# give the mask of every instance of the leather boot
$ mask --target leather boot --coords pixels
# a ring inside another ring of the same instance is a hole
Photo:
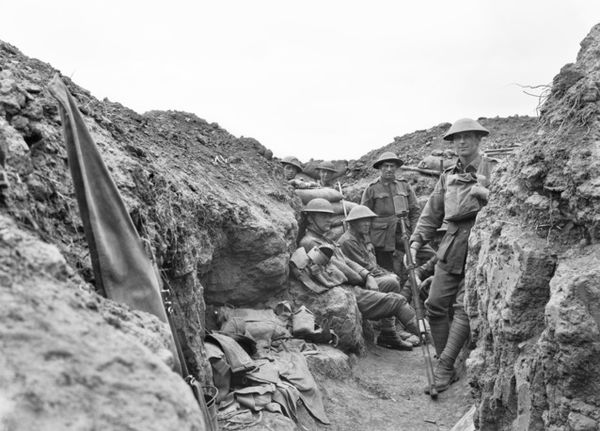
[[[431,337],[433,341],[437,357],[440,357],[447,343],[449,332],[449,325],[448,318],[436,319],[429,318],[429,321]]]
[[[414,334],[414,333],[409,332],[405,326],[399,322],[397,322],[396,325],[396,331],[399,336],[405,341],[409,342],[410,343],[415,347],[420,345],[420,340],[419,336]]]
[[[447,362],[449,361],[440,360],[436,366],[434,372],[434,382],[435,388],[439,394],[440,393],[448,389],[450,385],[458,380],[458,376],[454,368],[453,363]],[[424,391],[426,394],[430,394],[430,387],[431,386],[427,385]]]
[[[453,383],[459,379],[454,368],[454,364],[457,357],[468,338],[470,333],[470,328],[468,318],[455,315],[450,328],[445,348],[440,355],[440,359],[434,371],[434,381],[437,392],[443,392]],[[429,393],[429,386],[424,392]]]
[[[399,335],[395,332],[382,331],[377,338],[376,343],[377,345],[391,349],[407,351],[411,351],[413,349],[413,345],[410,343],[401,339]]]

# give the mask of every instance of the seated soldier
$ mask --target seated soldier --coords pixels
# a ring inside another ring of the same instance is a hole
[[[331,219],[334,212],[331,203],[324,199],[317,198],[310,201],[303,210],[307,229],[298,244],[308,252],[316,246],[328,245],[334,249],[330,261],[345,277],[346,285],[353,290],[359,309],[364,319],[376,320],[395,317],[412,333],[417,335],[418,331],[414,311],[407,302],[405,297],[395,292],[389,292],[397,281],[392,282],[388,276],[378,281],[369,270],[345,256],[340,247],[324,236],[331,228]],[[381,332],[377,340],[377,344],[390,348],[401,350],[412,350],[412,344],[402,340],[396,332],[392,322],[388,319],[386,325],[382,325]]]
[[[401,290],[399,279],[396,275],[378,265],[372,244],[368,241],[371,223],[372,219],[378,217],[368,207],[361,205],[352,208],[345,220],[348,224],[348,230],[339,238],[338,243],[345,255],[350,259],[367,269],[375,277],[381,292],[393,292],[401,294],[407,299],[411,297],[407,296]],[[415,346],[419,345],[419,338],[403,329],[397,332],[401,338]],[[382,320],[382,328],[394,327],[394,318]]]
[[[296,189],[300,189],[315,188],[320,186],[316,182],[308,181],[298,177],[299,173],[303,172],[302,165],[300,161],[295,157],[290,156],[282,159],[281,163],[283,168],[284,179],[291,185]]]

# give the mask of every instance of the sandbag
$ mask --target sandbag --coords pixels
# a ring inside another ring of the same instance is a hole
[[[443,169],[446,169],[452,166],[456,163],[456,159],[454,158],[439,157],[439,156],[430,155],[423,158],[417,165],[418,168],[440,171],[440,161],[443,161]]]
[[[322,198],[327,200],[332,203],[337,202],[343,199],[343,195],[338,191],[334,189],[325,187],[326,188],[306,189],[296,189],[295,192],[300,198],[303,204],[305,205],[313,199],[318,198]]]
[[[347,215],[353,207],[359,206],[357,205],[359,204],[345,200],[343,201],[332,202],[333,209],[335,214],[344,214],[344,206]]]
[[[302,173],[297,173],[295,177],[297,179],[308,182],[314,182],[315,180],[316,179],[312,177],[301,172]]]

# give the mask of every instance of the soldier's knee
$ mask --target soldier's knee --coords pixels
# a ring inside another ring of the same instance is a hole
[[[398,306],[402,306],[407,304],[407,300],[405,297],[398,293],[392,292],[388,293],[387,292],[388,298],[389,300],[394,302]]]
[[[400,284],[396,276],[392,275],[386,275],[377,278],[378,287],[381,292],[391,292],[400,293]]]
[[[447,318],[448,314],[448,310],[445,306],[434,299],[430,297],[425,301],[426,314],[429,319],[438,319]]]

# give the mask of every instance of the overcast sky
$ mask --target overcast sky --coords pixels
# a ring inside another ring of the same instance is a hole
[[[410,1],[289,1],[281,0],[191,1],[121,1],[15,0],[2,3],[0,15],[0,39],[17,46],[24,54],[48,62],[97,97],[119,102],[141,113],[153,109],[190,111],[210,122],[216,122],[236,136],[254,136],[278,156],[297,155],[303,162],[311,158],[355,158],[392,141],[393,137],[463,117],[536,115],[537,98],[525,95],[519,85],[549,84],[564,64],[575,61],[579,44],[594,24],[600,22],[600,0]]]

